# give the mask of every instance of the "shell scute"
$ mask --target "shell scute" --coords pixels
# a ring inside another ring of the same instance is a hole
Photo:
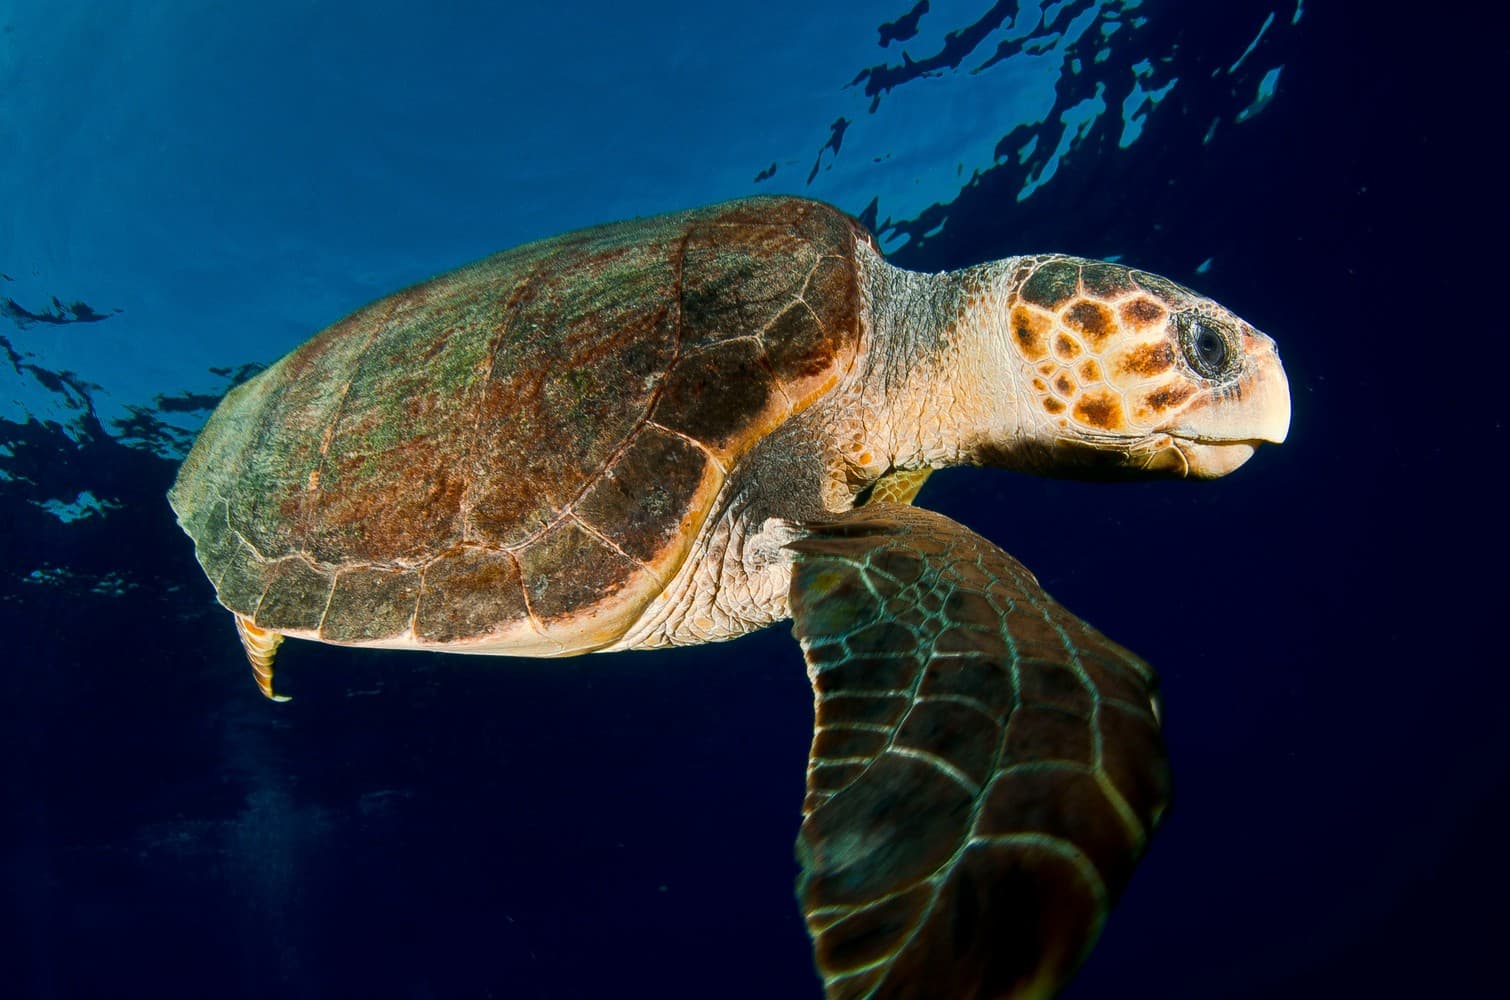
[[[392,304],[379,303],[361,310],[312,339],[238,390],[240,409],[251,417],[227,437],[237,439],[212,459],[220,469],[240,469],[242,475],[225,484],[230,522],[263,553],[280,554],[301,551],[309,528],[310,514],[327,451],[326,432],[338,419],[349,392],[351,372],[368,344],[371,331],[383,325],[396,309]]]
[[[185,518],[185,530],[189,532],[195,543],[196,557],[205,568],[228,566],[237,553],[241,540],[228,524],[228,504],[217,497],[194,510],[191,516]],[[216,578],[211,574],[212,583]]]
[[[692,351],[730,337],[756,333],[797,296],[806,268],[817,256],[788,228],[766,224],[760,226],[711,224],[693,230],[683,251],[681,278],[681,301],[686,322],[683,332],[683,350]]]
[[[336,642],[361,642],[378,640],[401,633],[409,627],[414,616],[420,592],[420,575],[413,570],[370,568],[363,567],[342,571],[336,576],[328,607],[319,626],[320,638]]]
[[[847,262],[828,256],[818,261],[799,300],[785,309],[770,326],[764,336],[769,361],[778,379],[799,384],[805,380],[826,375],[832,368],[844,343],[832,336],[828,325],[835,322],[843,329],[859,311],[858,290]]]
[[[317,628],[325,608],[333,582],[331,574],[318,571],[297,555],[275,561],[268,567],[265,590],[256,608],[254,622],[259,628],[272,629],[288,628],[305,630]]]
[[[223,604],[234,610],[244,610],[249,615],[254,612],[267,587],[267,570],[265,561],[243,540],[238,540],[222,569],[222,574],[215,582],[217,595]]]
[[[303,548],[316,560],[334,565],[352,561],[375,562],[414,558],[460,539],[459,505],[465,483],[457,466],[462,443],[442,432],[402,438],[369,451],[336,446],[326,460],[313,508],[313,530]]]
[[[465,436],[471,446],[468,538],[496,546],[519,546],[565,512],[639,424],[676,351],[675,265],[666,239],[641,247],[624,247],[602,239],[579,250],[564,249],[552,258],[552,277],[540,274],[519,298],[498,341],[474,433]]]
[[[583,633],[606,642],[614,636],[599,636],[599,629],[612,629],[618,605],[635,600],[635,590],[647,590],[645,601],[658,587],[639,572],[639,565],[573,521],[567,520],[553,527],[544,536],[519,552],[518,556],[524,587],[531,611],[547,635],[559,634],[568,641]]]
[[[527,623],[529,616],[517,562],[509,552],[473,546],[459,546],[431,561],[425,568],[414,621],[414,631],[417,638],[438,644],[457,642],[486,635],[503,623]]]
[[[728,471],[757,441],[832,385],[858,349],[860,303],[852,254],[864,230],[834,209],[798,199],[767,197],[586,230],[505,252],[390,296],[341,320],[226,397],[185,462],[170,497],[224,605],[250,619],[265,604],[266,626],[331,641],[551,653],[578,651],[613,641],[675,573]]]
[[[690,523],[696,512],[705,508],[721,481],[707,454],[689,441],[653,426],[642,431],[574,507],[576,514],[599,533],[615,539],[626,554],[645,563],[654,562],[679,542],[686,541],[696,525]]]
[[[760,344],[750,338],[718,343],[678,362],[651,417],[655,422],[699,441],[727,460],[735,457],[744,443],[758,437],[786,415],[784,406],[778,414],[774,405],[779,399]]]

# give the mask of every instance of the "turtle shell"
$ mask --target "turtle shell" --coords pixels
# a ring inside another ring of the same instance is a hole
[[[856,356],[860,323],[855,247],[870,236],[850,218],[820,202],[765,197],[585,230],[510,250],[380,300],[328,328],[223,399],[184,463],[169,497],[222,604],[264,629],[337,643],[556,655],[597,649],[619,638],[677,571],[730,471],[766,434],[828,390]]]

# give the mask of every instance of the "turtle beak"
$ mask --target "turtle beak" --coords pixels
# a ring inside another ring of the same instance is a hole
[[[1188,468],[1186,475],[1196,478],[1217,478],[1240,467],[1262,443],[1282,443],[1287,437],[1291,415],[1291,400],[1288,381],[1272,340],[1256,332],[1249,334],[1248,368],[1237,381],[1214,390],[1205,400],[1181,413],[1175,422],[1162,430],[1172,437]]]

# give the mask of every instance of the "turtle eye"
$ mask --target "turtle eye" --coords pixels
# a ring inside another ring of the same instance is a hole
[[[1217,378],[1227,373],[1231,356],[1227,338],[1214,326],[1198,317],[1182,317],[1180,323],[1182,347],[1187,361],[1196,372],[1207,378]]]

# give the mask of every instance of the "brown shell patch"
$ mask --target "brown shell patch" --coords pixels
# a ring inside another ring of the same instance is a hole
[[[1043,407],[1048,413],[1057,415],[1064,412],[1066,408],[1066,404],[1057,398],[1050,397],[1043,399]]]
[[[461,545],[440,556],[425,567],[414,627],[416,636],[432,642],[451,642],[485,636],[498,626],[527,619],[528,613],[517,565],[509,553]]]
[[[476,290],[453,274],[392,296],[386,320],[362,336],[352,330],[352,339],[365,346],[342,373],[322,373],[339,398],[315,431],[321,439],[322,460],[301,486],[309,492],[304,548],[318,562],[333,564],[418,557],[460,539],[459,507],[464,487],[472,403],[480,389],[479,367],[485,359],[487,344],[468,333],[479,312],[489,312]],[[280,432],[294,426],[285,418],[278,423]]]
[[[554,527],[541,538],[518,552],[521,573],[531,610],[548,633],[552,626],[567,623],[581,613],[619,594],[634,575],[644,572],[642,568],[571,521],[566,521]]]
[[[859,312],[859,290],[853,260],[848,254],[840,256],[827,254],[818,263],[802,293],[802,298],[807,305],[825,317],[825,325],[829,325],[826,314],[832,312],[836,319],[852,319]]]
[[[860,298],[852,258],[845,257],[823,257],[817,265],[803,293],[803,301],[786,310],[761,336],[773,373],[799,408],[807,403],[813,393],[827,387],[838,359],[858,341]]]
[[[1060,332],[1054,339],[1054,355],[1064,361],[1071,361],[1078,357],[1082,352],[1081,346],[1075,339]]]
[[[1022,285],[1020,294],[1023,300],[1051,311],[1056,311],[1079,293],[1079,268],[1077,264],[1063,260],[1050,260],[1037,268],[1029,279]]]
[[[459,537],[459,508],[464,486],[464,443],[445,434],[414,438],[398,437],[388,447],[375,451],[340,448],[327,457],[314,507],[315,527],[305,547],[317,561],[334,564],[352,561],[384,561],[396,557],[416,556],[433,550],[439,543]]]
[[[836,360],[857,342],[859,326],[859,291],[854,269],[853,245],[863,232],[845,216],[809,202],[779,200],[762,203],[758,222],[744,221],[752,214],[746,209],[711,214],[707,221],[690,229],[682,260],[682,315],[681,348],[684,355],[740,337],[759,336],[770,376],[783,386],[784,393],[798,410],[831,385]],[[743,437],[748,442],[764,430],[753,425]]]
[[[826,333],[812,311],[805,304],[797,303],[786,309],[771,325],[763,337],[771,369],[776,378],[783,381],[803,379],[819,375],[829,370],[833,362],[835,345],[831,344]]]
[[[766,225],[720,223],[697,226],[689,235],[682,257],[681,305],[685,319],[681,337],[683,351],[696,350],[734,336],[755,334],[796,298],[800,283],[815,256],[789,228]]]
[[[675,542],[685,539],[690,520],[699,515],[698,502],[705,482],[717,476],[707,455],[690,442],[652,426],[641,432],[619,458],[611,465],[574,508],[575,513],[599,532],[614,539],[626,553],[648,564],[663,560]]]
[[[752,339],[741,339],[714,346],[678,361],[651,416],[658,423],[702,442],[720,454],[730,455],[740,441],[754,438],[763,431],[759,417],[766,408],[774,389],[761,345]]]
[[[676,350],[676,271],[671,234],[650,232],[645,242],[623,245],[600,242],[578,255],[563,253],[552,260],[552,273],[531,282],[506,321],[491,362],[492,374],[480,405],[469,475],[470,538],[498,546],[516,545],[555,519],[597,475],[642,419]]]
[[[320,638],[335,642],[373,641],[393,637],[405,631],[414,617],[421,590],[420,574],[415,570],[353,569],[339,573],[319,632]]]
[[[1088,338],[1090,344],[1093,350],[1098,350],[1106,340],[1118,332],[1119,326],[1113,313],[1108,307],[1098,302],[1083,300],[1068,308],[1064,315],[1065,325]]]

